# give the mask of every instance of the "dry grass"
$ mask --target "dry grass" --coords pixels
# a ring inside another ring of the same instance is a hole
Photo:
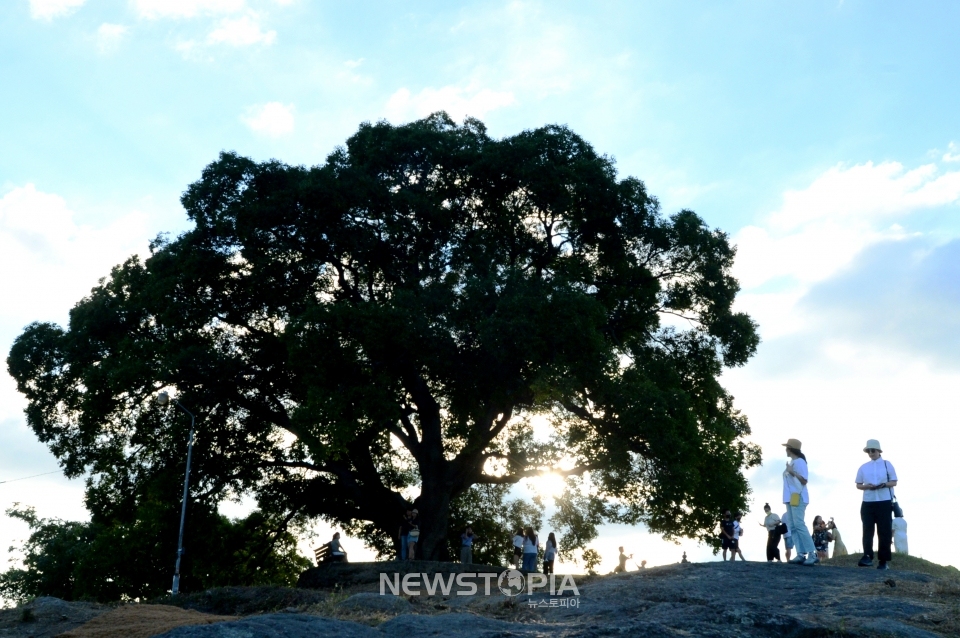
[[[59,638],[147,638],[163,633],[179,626],[200,625],[236,620],[233,616],[216,616],[195,611],[163,605],[136,604],[123,606],[102,615],[73,630],[60,634]]]
[[[960,570],[954,567],[937,564],[919,557],[900,554],[893,554],[892,559],[889,564],[892,572],[901,571],[910,571],[930,575],[938,578],[955,579],[960,580]],[[834,558],[824,561],[820,564],[830,567],[851,567],[856,568],[861,555],[849,555],[844,557]]]

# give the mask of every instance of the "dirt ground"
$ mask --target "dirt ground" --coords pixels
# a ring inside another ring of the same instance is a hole
[[[59,634],[59,638],[148,638],[165,632],[176,627],[191,625],[202,625],[237,619],[231,616],[218,616],[165,605],[126,605],[105,613],[72,630]]]

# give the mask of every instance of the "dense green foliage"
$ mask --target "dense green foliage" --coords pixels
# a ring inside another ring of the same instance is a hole
[[[304,168],[222,154],[181,197],[194,227],[175,239],[159,238],[146,261],[134,258],[119,266],[71,311],[69,327],[34,323],[14,342],[8,368],[28,400],[27,421],[72,477],[90,471],[93,501],[121,503],[161,468],[182,468],[183,418],[155,403],[158,390],[171,387],[199,415],[195,494],[212,503],[225,494],[251,493],[275,521],[321,516],[362,534],[381,549],[392,541],[411,492],[424,520],[420,541],[425,558],[442,558],[457,527],[470,518],[480,528],[484,498],[497,498],[472,487],[511,485],[549,471],[576,478],[558,522],[582,527],[561,550],[581,545],[600,521],[641,522],[663,535],[712,538],[716,511],[745,506],[744,469],[759,462],[758,449],[744,441],[749,426],[717,379],[724,367],[744,364],[759,343],[752,320],[731,310],[739,284],[729,275],[735,252],[724,235],[687,210],[665,218],[639,179],[617,179],[614,164],[565,127],[550,126],[495,141],[475,119],[457,125],[441,113],[408,125],[366,124],[320,166]]]
[[[160,597],[171,588],[179,516],[168,507],[141,508],[139,517],[128,522],[72,522],[55,519],[38,519],[31,508],[15,506],[6,513],[29,524],[30,535],[22,547],[23,565],[0,574],[0,595],[9,600],[23,601],[38,596],[53,596],[67,600],[93,600],[103,602]],[[192,509],[183,564],[184,579],[180,582],[184,591],[196,591],[223,585],[294,584],[301,571],[310,563],[296,553],[296,538],[288,532],[274,533],[274,526],[259,512],[239,520],[230,520],[206,508],[196,507]]]

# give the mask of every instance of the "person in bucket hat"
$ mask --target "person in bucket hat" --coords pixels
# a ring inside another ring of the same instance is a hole
[[[792,438],[782,445],[786,448],[786,454],[790,458],[783,473],[783,501],[786,506],[785,521],[796,546],[797,554],[789,563],[813,566],[819,562],[811,534],[804,521],[806,508],[809,503],[809,496],[807,487],[808,477],[808,469],[805,455],[801,451],[802,444],[799,440]]]
[[[879,440],[869,438],[863,450],[871,459],[862,465],[857,472],[856,481],[857,488],[863,492],[863,501],[861,505],[861,518],[863,526],[863,545],[864,555],[857,565],[864,567],[871,567],[874,556],[873,544],[875,529],[878,539],[878,549],[875,556],[879,559],[878,569],[888,569],[887,563],[891,558],[893,501],[894,495],[892,488],[896,486],[898,481],[893,465],[881,457],[882,450]]]

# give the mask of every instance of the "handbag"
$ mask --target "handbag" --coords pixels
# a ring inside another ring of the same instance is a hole
[[[895,495],[894,488],[890,486],[889,490],[891,495],[891,504],[894,515],[897,518],[903,518],[903,512],[901,507]],[[888,483],[890,479],[889,476],[889,471],[886,459],[884,461],[886,474]]]
[[[800,493],[793,492],[795,493],[791,493],[790,500],[790,506],[796,507],[800,505],[801,496]]]
[[[417,528],[412,528],[408,533],[408,538],[410,541],[414,541],[418,540],[420,532],[421,531]]]

